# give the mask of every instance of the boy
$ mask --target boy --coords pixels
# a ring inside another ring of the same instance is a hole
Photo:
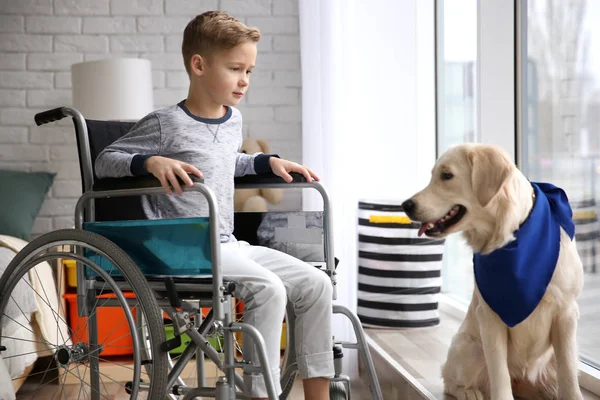
[[[332,292],[331,283],[326,274],[299,260],[275,250],[237,241],[233,236],[233,205],[234,177],[271,171],[290,183],[290,172],[302,173],[309,182],[319,178],[308,168],[272,155],[251,155],[239,153],[242,142],[242,116],[235,107],[248,89],[249,75],[254,67],[260,33],[222,12],[210,11],[197,16],[185,28],[182,46],[183,59],[190,79],[188,97],[176,105],[151,113],[136,124],[129,133],[109,146],[98,156],[95,167],[98,178],[152,174],[159,179],[169,196],[143,196],[143,206],[148,219],[208,216],[208,205],[200,193],[183,193],[176,176],[191,187],[190,173],[200,177],[215,192],[219,205],[223,276],[236,283],[235,295],[245,303],[244,321],[256,327],[264,337],[273,378],[279,394],[280,337],[287,299],[294,303],[299,372],[307,399],[329,399],[329,377],[334,375],[331,332]],[[262,375],[244,375],[247,390],[254,399],[267,397]],[[257,362],[252,346],[245,346],[245,358]],[[173,195],[169,183],[173,188],[178,195]]]

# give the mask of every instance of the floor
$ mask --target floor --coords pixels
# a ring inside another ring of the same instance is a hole
[[[89,398],[89,392],[86,392],[86,388],[82,390],[80,382],[76,377],[77,373],[71,374],[64,386],[56,384],[57,380],[52,378],[46,378],[43,383],[40,378],[41,374],[34,375],[36,371],[22,386],[17,395],[17,399],[35,399],[40,400]],[[124,389],[123,383],[119,382],[119,373],[117,367],[114,372],[109,374],[112,376],[105,378],[101,393],[101,399],[118,400],[123,400],[131,398]],[[361,381],[351,381],[352,399],[366,399],[370,397],[368,394],[367,389]],[[216,379],[217,373],[213,363],[205,362],[206,380],[206,385],[213,386]],[[290,395],[289,400],[300,400],[304,399],[302,384],[302,380],[297,379]],[[195,364],[189,363],[182,375],[188,383],[195,384],[196,380],[192,377],[196,374]],[[138,398],[144,398],[142,395]]]

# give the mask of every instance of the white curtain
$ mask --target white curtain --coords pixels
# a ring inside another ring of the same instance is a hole
[[[434,140],[433,45],[433,0],[299,0],[302,79],[303,163],[313,169],[321,178],[332,200],[335,256],[341,260],[338,269],[338,302],[356,312],[357,296],[357,208],[359,199],[404,199],[426,183],[434,157]],[[336,317],[334,321],[334,336],[343,340],[354,340],[350,325],[344,318]],[[304,210],[321,209],[322,203],[317,192],[303,190]],[[346,350],[344,370],[349,376],[357,377],[356,351]],[[425,34],[417,37],[417,27],[420,20],[430,21]]]

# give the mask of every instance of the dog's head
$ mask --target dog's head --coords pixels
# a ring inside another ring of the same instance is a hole
[[[452,148],[442,155],[434,166],[429,184],[422,190],[403,203],[404,210],[411,220],[422,223],[419,233],[432,237],[440,238],[454,232],[463,231],[469,243],[477,252],[485,248],[500,247],[512,238],[512,233],[520,223],[523,212],[517,204],[522,192],[528,189],[531,194],[531,187],[504,151],[497,147],[477,144],[464,144]],[[523,204],[524,208],[532,206]]]

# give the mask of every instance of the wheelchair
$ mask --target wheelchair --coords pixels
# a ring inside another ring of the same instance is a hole
[[[209,397],[224,400],[246,398],[242,374],[260,374],[264,376],[269,399],[287,399],[298,372],[295,357],[293,307],[287,304],[281,374],[282,395],[277,396],[266,353],[264,340],[257,330],[236,316],[240,308],[232,294],[236,286],[224,279],[220,268],[219,211],[213,192],[201,179],[194,178],[194,185],[183,190],[201,193],[209,205],[208,217],[150,221],[145,219],[141,205],[142,195],[166,195],[158,180],[151,176],[114,179],[98,179],[94,173],[93,164],[98,154],[108,145],[128,132],[134,123],[86,120],[77,109],[61,107],[36,114],[35,121],[38,126],[68,117],[72,118],[75,129],[82,182],[82,194],[75,206],[75,229],[64,229],[45,234],[33,240],[17,254],[0,278],[0,351],[15,358],[21,341],[28,340],[46,349],[50,361],[35,374],[41,377],[40,386],[55,385],[61,398],[88,397],[95,399],[114,398],[115,391],[132,399],[189,399]],[[360,322],[354,313],[341,305],[334,305],[332,312],[346,316],[353,326],[357,342],[334,341],[335,375],[330,382],[330,397],[338,400],[351,398],[350,379],[341,371],[343,348],[358,350],[367,373],[372,399],[383,399],[374,367]],[[298,173],[291,184],[272,174],[236,177],[235,189],[263,187],[316,189],[323,197],[323,262],[320,266],[331,279],[336,299],[336,260],[333,252],[331,207],[327,192],[319,182],[309,183]],[[37,267],[41,262],[72,260],[76,273],[76,286],[68,304],[64,300],[67,280],[63,267],[55,272],[56,288],[40,281]],[[42,334],[29,314],[16,299],[26,291],[36,297],[37,305],[45,309],[45,324],[51,327]],[[254,345],[260,362],[256,366],[243,358],[243,346]],[[7,321],[23,328],[16,333],[5,329]],[[251,340],[239,345],[240,334]]]

